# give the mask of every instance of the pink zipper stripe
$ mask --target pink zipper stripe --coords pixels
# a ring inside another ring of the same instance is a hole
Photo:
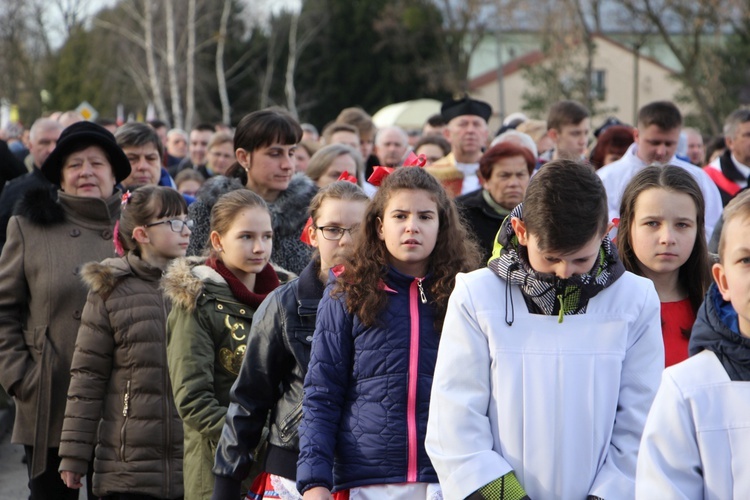
[[[408,387],[407,418],[408,448],[407,482],[416,482],[417,478],[417,439],[416,406],[418,373],[419,351],[419,330],[418,289],[418,280],[416,279],[411,283],[409,296],[410,304],[410,353]]]

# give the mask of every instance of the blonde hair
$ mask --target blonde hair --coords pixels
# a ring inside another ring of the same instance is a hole
[[[351,173],[359,179],[360,175],[364,170],[364,165],[361,155],[358,151],[347,145],[341,144],[330,144],[318,150],[311,158],[305,173],[309,178],[316,182],[324,175],[331,165],[339,156],[348,155],[355,161],[356,172]]]
[[[726,239],[727,227],[732,220],[737,219],[741,219],[745,220],[750,218],[750,190],[746,190],[741,192],[727,204],[723,212],[723,225],[721,231],[718,248],[719,258],[722,263],[726,243]]]
[[[531,137],[536,144],[548,131],[547,122],[543,120],[530,119],[520,124],[516,127],[516,130],[524,133]]]

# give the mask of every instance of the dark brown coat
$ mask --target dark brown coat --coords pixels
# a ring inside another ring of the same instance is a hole
[[[182,457],[183,453],[183,429],[173,399],[166,358],[166,324],[168,308],[160,287],[161,270],[150,266],[132,253],[125,257],[86,264],[80,274],[90,289],[77,340],[71,368],[71,378],[60,446],[61,469],[86,474],[88,460],[98,439],[94,464],[93,493],[104,497],[114,493],[147,495],[158,498],[183,497]]]

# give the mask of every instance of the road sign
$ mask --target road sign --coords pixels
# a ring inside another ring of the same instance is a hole
[[[95,120],[98,116],[98,111],[90,104],[86,101],[84,101],[74,110],[82,115],[85,120],[90,121]]]

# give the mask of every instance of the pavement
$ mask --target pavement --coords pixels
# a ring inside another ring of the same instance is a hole
[[[14,410],[11,406],[10,408],[0,408],[0,500],[22,500],[28,498],[28,475],[26,465],[21,461],[24,454],[23,447],[19,445],[14,445],[10,443],[11,432],[14,418]]]
[[[27,500],[29,495],[27,465],[21,461],[24,455],[23,446],[11,444],[10,440],[14,417],[14,407],[0,409],[0,500]],[[79,494],[79,499],[86,499],[86,489],[84,485]]]

